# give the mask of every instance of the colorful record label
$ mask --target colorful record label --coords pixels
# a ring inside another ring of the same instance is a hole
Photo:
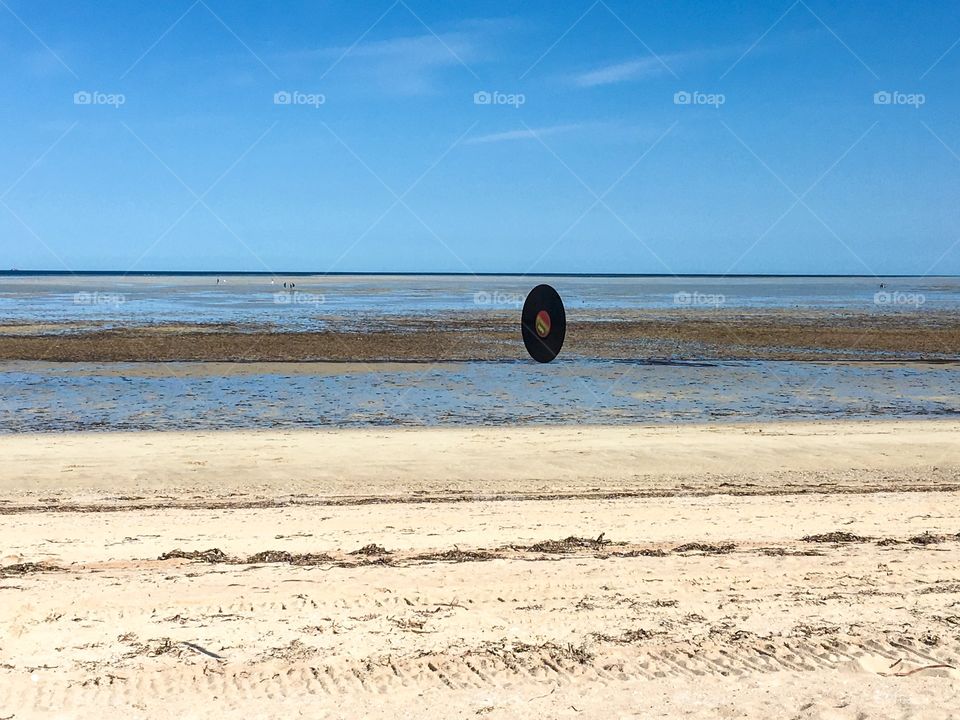
[[[542,338],[546,337],[550,333],[551,325],[550,314],[545,310],[541,310],[536,317],[535,326],[537,334]]]

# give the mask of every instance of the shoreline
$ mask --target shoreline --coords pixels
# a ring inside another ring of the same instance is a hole
[[[841,432],[862,430],[864,435],[888,434],[902,426],[926,425],[923,429],[935,432],[960,432],[960,417],[919,417],[874,418],[747,420],[720,418],[709,421],[694,421],[667,425],[659,422],[611,423],[572,424],[568,423],[542,424],[517,423],[513,424],[451,426],[407,426],[295,428],[232,428],[173,430],[113,429],[17,432],[4,434],[0,438],[45,439],[52,437],[72,438],[141,435],[154,435],[158,437],[195,437],[291,435],[348,436],[433,433],[470,435],[477,432],[495,434],[501,431],[542,434],[546,431],[561,431],[565,434],[583,435],[585,431],[590,433],[663,434],[668,432],[681,433],[717,433],[746,430],[761,433],[766,432],[768,437],[796,434],[789,431],[798,431],[804,435],[829,435]]]

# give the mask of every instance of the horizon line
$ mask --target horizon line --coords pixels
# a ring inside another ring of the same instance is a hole
[[[238,276],[262,276],[266,277],[297,276],[321,277],[325,276],[342,277],[346,276],[461,277],[531,277],[636,278],[860,278],[957,278],[958,274],[929,275],[892,273],[879,275],[862,273],[856,274],[832,273],[587,273],[565,272],[526,273],[516,272],[482,272],[426,271],[422,272],[404,271],[278,271],[202,270],[140,270],[134,271],[112,270],[51,270],[47,269],[31,270],[10,269],[0,271],[0,277],[27,276],[129,276],[137,277],[158,276],[170,277],[175,276],[219,276],[223,277]]]

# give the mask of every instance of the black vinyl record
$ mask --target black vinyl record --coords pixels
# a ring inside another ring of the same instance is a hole
[[[534,288],[527,296],[522,310],[521,323],[522,337],[527,350],[533,359],[542,363],[548,363],[558,355],[564,342],[566,327],[565,311],[561,298],[554,288],[544,283]]]

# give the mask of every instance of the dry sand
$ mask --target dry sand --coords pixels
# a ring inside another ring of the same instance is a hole
[[[960,423],[926,421],[655,428],[524,428],[301,432],[72,434],[0,437],[0,628],[0,718],[158,717],[565,717],[948,718],[960,713]]]

